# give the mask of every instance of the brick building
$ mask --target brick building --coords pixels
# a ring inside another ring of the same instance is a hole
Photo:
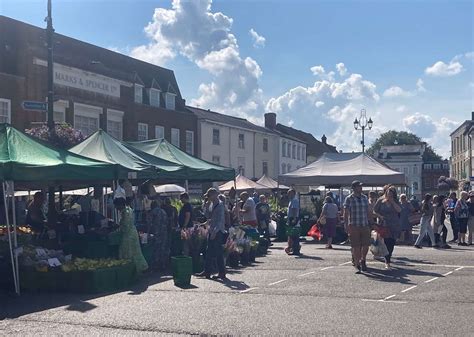
[[[185,101],[182,97],[173,71],[141,61],[115,52],[55,33],[54,38],[54,89],[55,93],[54,114],[55,122],[67,122],[88,135],[101,128],[117,138],[127,140],[142,140],[163,137],[187,152],[194,154],[197,134],[197,118],[185,108]],[[0,122],[7,122],[22,130],[46,121],[46,113],[39,111],[26,111],[21,107],[24,100],[45,101],[47,96],[47,67],[46,30],[4,16],[0,16]]]
[[[440,194],[446,194],[446,192],[440,192],[438,189],[438,181],[441,176],[449,177],[449,163],[448,159],[443,161],[427,161],[423,162],[422,171],[422,196],[429,192],[431,195]]]

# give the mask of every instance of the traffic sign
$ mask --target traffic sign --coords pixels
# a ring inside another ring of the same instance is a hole
[[[46,102],[30,101],[23,101],[22,104],[23,109],[26,110],[43,111],[47,111],[47,104]]]

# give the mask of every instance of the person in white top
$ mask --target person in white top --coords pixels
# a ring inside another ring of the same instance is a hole
[[[242,192],[240,195],[240,198],[243,202],[243,206],[241,210],[240,211],[242,215],[242,221],[243,225],[248,225],[253,227],[257,227],[258,223],[257,224],[256,209],[256,205],[253,199],[248,196],[250,195],[246,192]]]

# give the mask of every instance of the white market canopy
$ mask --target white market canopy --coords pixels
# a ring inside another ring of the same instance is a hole
[[[154,186],[154,187],[157,194],[180,194],[186,191],[185,188],[175,184],[164,184],[166,185]]]
[[[336,187],[350,186],[353,180],[358,180],[367,186],[383,186],[387,184],[400,185],[406,185],[406,178],[404,174],[393,170],[369,156],[363,153],[325,153],[315,161],[295,171],[279,176],[279,182],[282,184],[300,186],[313,186],[318,185]]]
[[[234,184],[234,180],[229,181],[226,183],[218,187],[219,191],[224,192],[231,190],[233,187],[238,191],[254,190],[258,190],[262,191],[264,190],[268,190],[269,188],[251,180],[240,174],[235,178],[235,186]]]
[[[287,190],[290,188],[284,185],[278,185],[278,182],[266,175],[263,175],[257,182],[257,183],[266,187],[270,189],[274,189]]]

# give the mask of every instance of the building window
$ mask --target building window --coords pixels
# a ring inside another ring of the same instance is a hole
[[[302,150],[302,157],[301,159],[306,162],[306,149],[303,145]]]
[[[175,128],[172,128],[171,131],[171,143],[177,147],[179,148],[180,146],[180,130]]]
[[[284,174],[286,173],[286,164],[282,164],[281,167],[281,173]]]
[[[115,110],[111,109],[107,109],[107,130],[108,134],[115,138],[119,140],[123,140],[123,111]]]
[[[165,101],[166,109],[173,110],[175,109],[175,101],[176,95],[171,93],[166,93],[166,99]]]
[[[160,91],[156,89],[150,87],[149,92],[150,105],[155,107],[159,107],[160,105]]]
[[[99,118],[97,117],[91,117],[79,115],[75,115],[74,122],[74,127],[78,130],[85,136],[87,137],[97,131],[99,127]]]
[[[291,172],[292,170],[291,164],[288,164],[287,167],[287,172]]]
[[[297,160],[300,160],[301,158],[301,147],[299,144],[297,147]]]
[[[192,131],[186,130],[186,152],[189,154],[193,155],[194,153],[194,132]]]
[[[0,98],[0,123],[11,123],[11,100],[7,99]]]
[[[286,157],[286,155],[287,143],[285,142],[281,143],[283,144],[282,147],[282,157]]]
[[[441,169],[441,164],[433,164],[433,168],[434,170],[438,170]]]
[[[266,161],[262,162],[262,174],[264,175],[268,175],[268,162],[264,162]]]
[[[289,142],[287,145],[287,157],[290,158],[291,158],[291,145]]]
[[[263,140],[263,152],[268,152],[268,140],[269,139],[265,138]]]
[[[66,108],[69,108],[69,102],[64,100],[61,100],[54,102],[53,109],[53,114],[54,122],[58,124],[62,124],[66,122],[66,111],[65,113]],[[48,113],[46,113],[46,121],[48,121]]]
[[[296,145],[293,145],[292,148],[292,158],[295,159],[296,159]]]
[[[220,165],[220,156],[213,155],[212,158],[212,162],[215,164]]]
[[[403,173],[406,175],[410,174],[409,173],[409,168],[407,167],[403,167]]]
[[[240,149],[244,149],[245,147],[244,134],[239,134],[238,139],[238,146]]]
[[[148,124],[142,123],[138,123],[138,138],[137,136],[138,141],[141,141],[148,140]]]
[[[443,164],[443,169],[448,170],[449,170],[449,164]]]
[[[156,127],[155,125],[155,137],[156,139],[160,139],[165,138],[164,134],[164,130],[165,131],[163,126],[161,126],[157,125]]]
[[[143,102],[143,86],[139,85],[140,84],[135,84],[134,87],[134,99],[135,103],[139,103],[142,104]]]
[[[426,170],[431,170],[432,168],[432,164],[425,164],[424,167]]]
[[[120,122],[112,120],[107,120],[107,133],[111,136],[119,140],[122,140],[122,122]]]
[[[218,129],[213,129],[212,144],[216,145],[220,145],[220,130]]]

